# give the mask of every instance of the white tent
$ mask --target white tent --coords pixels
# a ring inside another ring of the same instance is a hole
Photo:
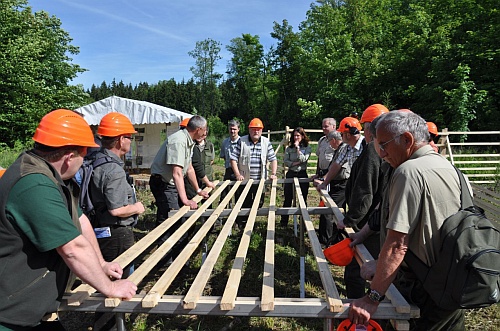
[[[128,116],[137,132],[133,147],[130,152],[126,155],[127,166],[134,168],[150,168],[152,162],[161,144],[167,136],[175,132],[179,129],[179,124],[183,119],[192,117],[193,115],[166,107],[147,102],[112,96],[76,109],[76,111],[82,114],[90,126],[97,126],[104,115],[111,112],[118,112]]]

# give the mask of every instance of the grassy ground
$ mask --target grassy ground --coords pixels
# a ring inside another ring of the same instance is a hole
[[[129,330],[139,331],[146,330],[281,330],[323,330],[323,320],[319,319],[303,318],[257,318],[194,316],[174,316],[139,314],[132,314],[127,316],[127,326]],[[275,297],[298,297],[299,291],[299,240],[295,237],[291,228],[285,229],[277,227],[275,255]],[[265,244],[266,220],[262,217],[258,217],[255,226],[239,291],[237,296],[261,296],[263,261]],[[239,236],[234,235],[228,239],[216,265],[203,295],[222,295],[231,265],[239,243]],[[500,330],[500,306],[496,305],[485,309],[470,310],[466,312],[467,330]],[[191,260],[189,266],[185,267],[168,290],[167,294],[186,294],[199,269],[201,260],[201,249],[197,253]],[[321,282],[315,262],[309,250],[309,254],[306,258],[306,297],[323,297]],[[138,224],[137,233],[139,237],[145,234],[154,224],[155,213],[150,192],[142,189],[139,193],[140,198],[146,205],[150,206]],[[343,268],[331,266],[331,270],[340,293],[344,298],[345,289],[343,282]],[[309,205],[317,204],[317,194],[312,192],[308,201]],[[211,233],[208,239],[209,248],[215,239],[217,233]],[[144,288],[146,289],[154,283],[154,276]],[[317,215],[315,219],[316,229],[318,225]],[[390,326],[386,326],[385,330],[390,330]],[[281,205],[280,197],[277,206]],[[162,272],[161,268],[158,273]]]

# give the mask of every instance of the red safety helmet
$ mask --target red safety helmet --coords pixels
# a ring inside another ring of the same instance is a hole
[[[97,133],[102,136],[113,137],[120,136],[126,134],[133,134],[137,133],[128,117],[120,113],[116,112],[112,112],[105,115],[101,120],[98,129]]]
[[[190,119],[191,118],[186,118],[181,121],[179,126],[181,127],[179,128],[186,128]]]
[[[359,133],[362,129],[361,125],[358,119],[351,117],[347,117],[343,119],[342,120],[339,124],[337,131],[344,133],[359,134]]]
[[[347,238],[325,249],[323,252],[326,258],[333,264],[340,266],[346,266],[351,263],[354,256],[354,248],[348,245],[352,242],[352,238]]]
[[[431,122],[427,122],[428,132],[435,135],[436,137],[438,134],[438,129],[435,123]]]
[[[384,113],[388,113],[389,111],[384,105],[380,104],[373,104],[366,108],[363,113],[361,118],[360,123],[364,123],[368,122],[370,123],[377,117]]]
[[[344,319],[339,325],[337,329],[337,331],[353,331],[357,330],[356,325],[348,319]],[[362,330],[371,331],[383,331],[381,327],[378,323],[373,320],[370,320],[368,326],[363,326]]]
[[[249,128],[253,128],[262,129],[264,128],[263,122],[258,118],[255,118],[251,120],[248,126]]]
[[[37,142],[46,146],[55,147],[71,146],[94,147],[100,147],[95,143],[93,134],[88,124],[82,116],[70,110],[64,109],[57,109],[45,115],[41,120],[36,130],[32,139]]]

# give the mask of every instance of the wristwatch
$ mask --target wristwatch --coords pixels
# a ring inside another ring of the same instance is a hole
[[[377,303],[382,301],[385,299],[385,295],[381,295],[380,293],[375,290],[371,289],[370,288],[367,294],[368,298],[374,302],[378,302]]]

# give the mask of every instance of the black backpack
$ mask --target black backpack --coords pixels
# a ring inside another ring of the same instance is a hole
[[[79,203],[82,210],[89,218],[91,221],[95,213],[95,207],[92,201],[90,193],[89,185],[93,174],[93,170],[98,167],[104,164],[112,162],[119,164],[116,160],[100,151],[96,151],[85,157],[82,165],[79,170],[75,180],[80,187]]]
[[[441,246],[436,263],[429,267],[418,258],[412,251],[408,250],[405,257],[407,263],[422,283],[426,291],[438,306],[449,310],[462,308],[467,309],[472,308],[487,307],[500,301],[500,231],[486,218],[482,209],[474,205],[463,174],[456,168],[460,180],[461,190],[461,207],[459,211],[445,220],[440,230]]]

